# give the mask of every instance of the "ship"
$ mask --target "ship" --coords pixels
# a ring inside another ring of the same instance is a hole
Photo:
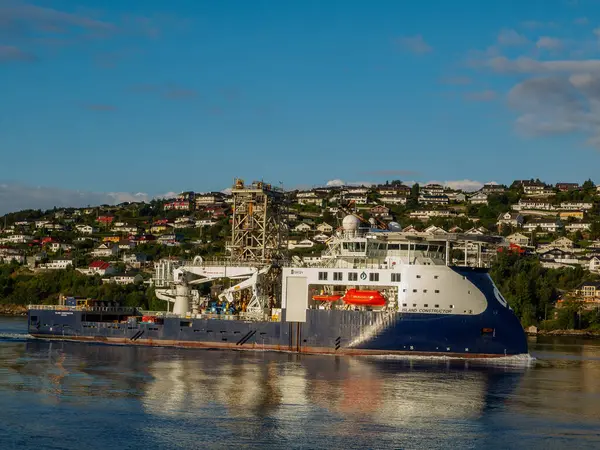
[[[469,234],[402,231],[394,221],[384,226],[363,220],[357,213],[348,213],[326,244],[326,249],[319,258],[281,258],[281,251],[287,244],[280,219],[284,200],[281,192],[261,182],[246,186],[237,179],[232,189],[233,199],[232,235],[229,246],[230,257],[224,260],[210,260],[197,256],[191,261],[162,260],[156,264],[153,280],[157,297],[171,305],[167,311],[148,311],[116,305],[67,298],[58,305],[30,305],[28,309],[28,331],[34,338],[71,340],[112,344],[189,347],[215,349],[256,350],[343,355],[415,355],[472,358],[492,358],[528,354],[527,342],[523,327],[491,278],[484,259],[505,243],[503,237]],[[212,295],[203,295],[209,285]]]

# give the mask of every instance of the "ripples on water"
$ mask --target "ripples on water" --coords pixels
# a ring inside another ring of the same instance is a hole
[[[111,346],[28,340],[23,319],[0,319],[0,449],[39,449],[270,448],[600,448],[600,341],[559,339],[534,341],[531,346],[535,358],[511,358],[494,362],[436,358],[334,357],[270,353]]]

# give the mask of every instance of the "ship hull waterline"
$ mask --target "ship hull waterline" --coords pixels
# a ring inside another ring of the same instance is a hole
[[[524,355],[528,354],[485,354],[441,352],[401,351],[359,349],[350,349],[346,348],[337,350],[333,348],[315,347],[302,347],[298,350],[291,349],[287,346],[255,344],[243,346],[237,346],[232,343],[200,342],[155,340],[149,339],[143,339],[132,341],[128,339],[96,337],[45,335],[39,335],[31,334],[33,338],[43,340],[101,344],[108,345],[154,347],[167,347],[212,350],[255,351],[255,352],[268,351],[287,353],[298,353],[312,355],[366,356],[408,356],[431,357],[440,357],[470,359],[493,359]]]

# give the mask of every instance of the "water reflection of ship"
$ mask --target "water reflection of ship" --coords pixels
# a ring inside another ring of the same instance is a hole
[[[184,416],[207,418],[216,413],[221,417],[248,419],[248,427],[262,427],[263,418],[276,422],[278,427],[288,428],[291,420],[314,420],[315,409],[346,420],[350,423],[367,421],[387,426],[403,425],[417,427],[435,420],[459,420],[477,418],[507,399],[521,382],[523,371],[506,372],[503,368],[471,367],[466,361],[444,364],[407,360],[393,361],[364,358],[343,358],[289,354],[233,352],[91,345],[64,342],[50,349],[48,342],[33,341],[26,344],[28,353],[53,354],[54,360],[61,352],[67,358],[60,364],[73,375],[60,378],[60,387],[64,392],[81,396],[81,402],[92,396],[105,397],[125,396],[138,398],[143,411],[154,416],[175,419]],[[336,434],[344,431],[342,426]]]
[[[266,415],[273,412],[276,417],[279,407],[294,407],[296,414],[309,413],[309,407],[317,406],[336,414],[369,416],[378,423],[393,424],[415,420],[424,416],[445,419],[478,417],[497,399],[487,393],[501,383],[503,393],[514,389],[523,374],[519,371],[508,373],[500,369],[477,368],[465,370],[464,361],[462,367],[417,364],[405,362],[373,361],[366,359],[285,356],[288,360],[269,354],[252,357],[237,356],[233,358],[220,356],[198,359],[176,359],[154,362],[149,369],[154,379],[148,384],[144,402],[145,409],[153,414],[164,415],[176,414],[191,405],[199,406],[214,403],[226,407],[231,415],[259,414]]]

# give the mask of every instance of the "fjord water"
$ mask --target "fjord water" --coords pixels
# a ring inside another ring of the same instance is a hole
[[[557,448],[600,448],[600,341],[565,338],[541,338],[529,342],[535,361],[513,358],[491,364],[472,361],[294,355],[269,352],[245,352],[101,345],[28,339],[25,319],[0,318],[0,449],[66,449],[231,448]]]

